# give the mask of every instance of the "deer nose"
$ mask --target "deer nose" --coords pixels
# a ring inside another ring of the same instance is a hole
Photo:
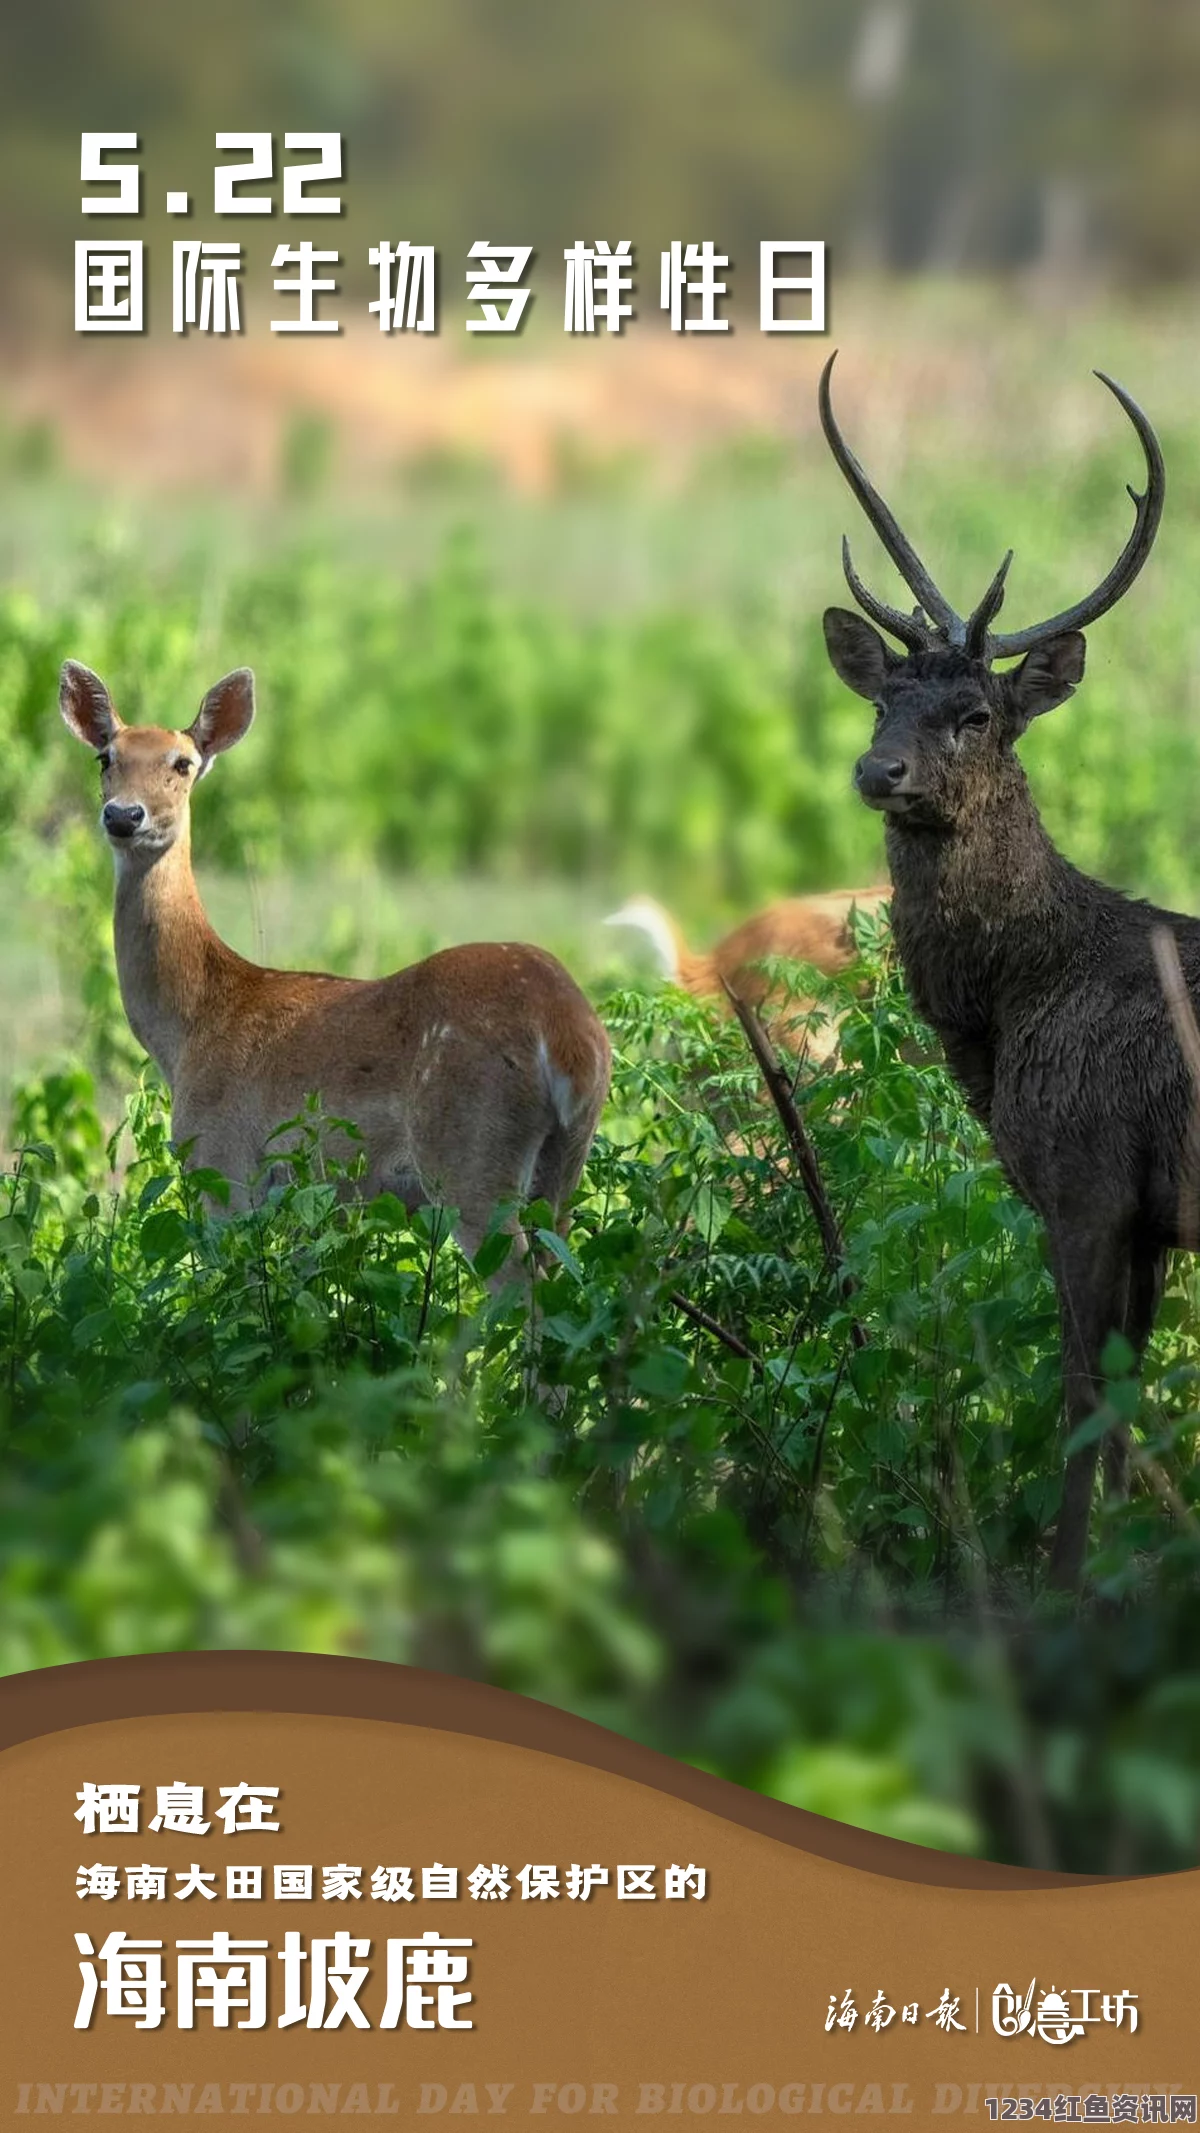
[[[901,757],[869,751],[857,761],[854,772],[854,783],[861,796],[868,800],[885,800],[899,792],[908,775],[909,767],[907,761]]]
[[[104,804],[101,817],[103,826],[107,833],[118,838],[131,838],[146,820],[146,810],[141,803],[126,804],[110,801]]]

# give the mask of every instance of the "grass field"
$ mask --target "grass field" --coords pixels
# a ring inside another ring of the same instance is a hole
[[[1095,1522],[1089,1605],[1064,1613],[1041,1589],[1061,1457],[1053,1296],[1036,1223],[1012,1198],[910,1014],[883,936],[862,936],[863,969],[825,1001],[848,1015],[842,1063],[806,1081],[802,1097],[857,1288],[843,1297],[741,1037],[672,996],[638,989],[636,950],[599,920],[631,890],[664,896],[700,940],[771,895],[878,879],[879,826],[848,790],[865,714],[826,668],[819,611],[840,600],[839,533],[881,591],[895,588],[812,434],[810,356],[795,444],[766,426],[801,390],[776,372],[695,446],[655,457],[629,422],[603,451],[559,440],[555,474],[534,492],[461,452],[340,481],[338,411],[306,470],[280,460],[282,491],[183,497],[145,479],[116,493],[10,421],[0,592],[0,1076],[8,1096],[0,1215],[0,1666],[9,1670],[113,1652],[230,1644],[361,1652],[477,1674],[571,1707],[801,1804],[923,1841],[1095,1872],[1192,1865],[1200,1853],[1195,1300],[1187,1266],[1176,1270],[1140,1394],[1112,1352],[1111,1409],[1133,1421],[1143,1460],[1131,1504]],[[120,1013],[109,943],[110,864],[95,831],[95,769],[55,716],[57,665],[70,654],[102,672],[125,716],[184,722],[219,673],[252,662],[261,712],[246,745],[216,766],[194,804],[197,868],[220,930],[248,955],[368,974],[456,938],[528,936],[560,951],[601,1001],[618,1053],[613,1095],[571,1233],[534,1294],[488,1299],[478,1277],[503,1263],[499,1236],[472,1269],[435,1226],[390,1204],[339,1208],[315,1152],[259,1214],[214,1225],[169,1157],[162,1100]],[[1143,320],[1097,307],[1067,321],[891,292],[889,356],[843,327],[842,420],[954,599],[969,604],[1013,544],[1012,623],[1066,602],[1099,578],[1126,536],[1133,433],[1086,368],[1098,360],[1135,389],[1162,428],[1171,488],[1158,551],[1127,602],[1092,633],[1085,687],[1022,746],[1047,822],[1074,860],[1135,891],[1200,908],[1196,447],[1187,306]]]

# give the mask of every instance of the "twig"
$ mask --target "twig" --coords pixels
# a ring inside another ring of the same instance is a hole
[[[261,1575],[265,1564],[265,1548],[262,1533],[248,1516],[238,1478],[228,1457],[221,1453],[219,1460],[218,1510],[225,1520],[239,1567],[249,1576]]]
[[[847,1354],[843,1350],[815,1436],[811,1473],[808,1485],[808,1497],[798,1551],[801,1573],[807,1569],[809,1544],[818,1496],[823,1462],[824,1445],[827,1429],[846,1366]]]
[[[1151,932],[1151,946],[1164,995],[1195,1096],[1189,1117],[1183,1153],[1179,1214],[1181,1243],[1186,1250],[1200,1247],[1200,1034],[1180,962],[1176,939],[1167,927],[1157,926]]]
[[[853,1294],[857,1285],[845,1264],[844,1241],[838,1219],[830,1201],[813,1148],[785,1075],[779,1064],[756,1012],[723,978],[723,988],[753,1052],[781,1122],[821,1237],[827,1263],[836,1276],[843,1299]],[[856,1348],[866,1347],[866,1335],[859,1321],[851,1320],[851,1338]]]
[[[751,1363],[756,1370],[762,1371],[761,1358],[735,1334],[699,1306],[693,1303],[680,1292],[676,1290],[669,1293],[669,1302],[685,1316],[701,1329],[712,1335],[736,1356]]]
[[[1200,1249],[1200,1030],[1181,966],[1176,938],[1166,926],[1156,926],[1151,932],[1151,946],[1164,995],[1194,1092],[1183,1151],[1179,1218],[1181,1243],[1185,1249]],[[1195,1535],[1198,1529],[1198,1520],[1159,1462],[1143,1447],[1133,1443],[1126,1430],[1125,1441],[1136,1467],[1145,1474],[1152,1488],[1177,1519]]]
[[[760,1357],[729,1329],[678,1291],[670,1291],[668,1300],[684,1316],[718,1340],[739,1358],[748,1361],[754,1370],[761,1374],[764,1366]],[[799,1478],[789,1466],[767,1431],[747,1410],[739,1407],[737,1411],[790,1492],[794,1495],[800,1494]]]
[[[419,1353],[423,1342],[430,1312],[435,1272],[436,1255],[442,1241],[441,1219],[443,1210],[439,1205],[431,1210],[433,1218],[430,1228],[429,1253],[425,1273],[421,1307],[414,1349]]]
[[[1130,1447],[1134,1466],[1145,1475],[1155,1493],[1170,1510],[1180,1525],[1191,1533],[1194,1540],[1200,1533],[1200,1522],[1157,1459],[1142,1446],[1134,1444]]]

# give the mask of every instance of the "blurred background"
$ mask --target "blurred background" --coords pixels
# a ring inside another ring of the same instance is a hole
[[[1015,0],[1003,9],[984,0],[747,1],[734,20],[718,0],[667,0],[649,16],[630,0],[564,10],[545,0],[452,0],[435,11],[371,0],[259,0],[252,8],[174,0],[148,21],[132,0],[50,0],[5,25],[4,252],[53,283],[55,255],[77,222],[75,137],[82,128],[127,128],[143,135],[150,178],[147,235],[161,235],[164,187],[186,184],[205,197],[214,129],[335,127],[348,138],[348,230],[360,285],[368,278],[358,238],[401,221],[455,252],[483,232],[536,243],[544,263],[583,231],[617,228],[649,249],[699,229],[736,255],[800,222],[834,244],[843,271],[875,266],[906,273],[1003,273],[1041,262],[1057,273],[1089,267],[1145,283],[1194,268],[1200,240],[1186,211],[1200,159],[1193,122],[1200,44],[1189,0],[1158,0],[1138,11],[1107,0]]]
[[[844,997],[852,1056],[813,1092],[814,1131],[839,1195],[873,1359],[847,1361],[847,1318],[813,1271],[815,1248],[735,1043],[658,999],[644,943],[601,920],[631,893],[660,897],[698,944],[775,897],[880,880],[883,838],[847,784],[867,726],[826,665],[819,614],[841,600],[840,535],[885,598],[900,588],[837,478],[815,423],[816,376],[836,343],[841,422],[952,601],[972,604],[1011,544],[1010,624],[1062,607],[1100,578],[1126,538],[1137,445],[1092,367],[1117,375],[1152,414],[1171,483],[1156,555],[1126,602],[1091,634],[1087,687],[1022,750],[1050,828],[1074,861],[1131,890],[1196,910],[1200,706],[1197,337],[1200,0],[781,0],[409,5],[45,0],[0,22],[0,1140],[0,1420],[0,1667],[195,1644],[268,1644],[420,1659],[551,1698],[802,1804],[920,1840],[1094,1872],[1194,1864],[1200,1853],[1200,1673],[1195,1672],[1194,1325],[1186,1271],[1171,1292],[1144,1392],[1113,1382],[1175,1494],[1171,1519],[1149,1483],[1098,1540],[1099,1613],[1047,1614],[1039,1582],[1057,1486],[1054,1308],[1038,1239],[912,1028],[882,941],[863,942],[878,990]],[[318,1193],[277,1210],[270,1235],[212,1234],[170,1175],[161,1105],[120,1014],[109,945],[110,864],[94,833],[94,768],[56,719],[57,669],[69,654],[102,673],[125,717],[185,724],[217,675],[252,663],[260,717],[196,801],[194,846],[204,895],[224,936],[257,960],[375,974],[454,939],[527,936],[557,950],[594,991],[619,1039],[617,1087],[575,1261],[546,1305],[569,1407],[546,1475],[545,1424],[525,1414],[521,1326],[486,1320],[454,1251],[391,1225],[347,1237]],[[79,133],[138,133],[152,301],[143,337],[73,332],[73,244],[135,228],[80,214]],[[217,130],[339,130],[346,150],[341,218],[220,224],[207,211]],[[170,241],[184,231],[245,245],[241,335],[170,334]],[[829,246],[829,334],[767,337],[757,330],[759,241],[819,238]],[[563,246],[633,239],[638,315],[619,338],[562,333]],[[438,247],[441,332],[383,336],[367,313],[370,244],[405,239]],[[338,336],[273,336],[270,251],[300,233],[341,253]],[[732,261],[729,335],[670,334],[657,305],[660,249],[711,238]],[[535,247],[527,325],[513,340],[464,333],[466,250],[482,236]],[[669,1300],[680,1270],[758,1361],[685,1334]],[[186,227],[162,212],[168,187],[193,195]]]

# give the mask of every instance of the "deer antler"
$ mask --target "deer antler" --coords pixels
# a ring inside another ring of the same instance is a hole
[[[1133,583],[1149,554],[1160,522],[1165,494],[1165,469],[1161,450],[1148,417],[1121,385],[1101,371],[1095,373],[1125,409],[1141,442],[1147,469],[1147,487],[1142,493],[1128,487],[1135,507],[1135,522],[1126,546],[1108,574],[1086,599],[1043,622],[1009,633],[992,633],[989,626],[1001,608],[1012,551],[1008,552],[982,600],[965,623],[944,598],[841,435],[832,412],[829,384],[836,350],[825,364],[820,383],[819,404],[822,426],[833,455],[892,560],[921,604],[911,617],[887,605],[872,595],[855,572],[847,540],[843,542],[843,568],[852,594],[870,618],[914,651],[927,649],[939,639],[987,662],[1020,656],[1063,632],[1084,628],[1116,604]]]
[[[893,562],[921,605],[916,614],[909,616],[884,604],[868,592],[852,566],[848,541],[843,541],[843,566],[852,594],[867,614],[912,650],[926,649],[938,638],[961,647],[965,642],[967,627],[936,586],[892,514],[841,435],[831,405],[830,378],[837,351],[829,356],[820,380],[819,405],[821,423],[834,458]]]
[[[852,561],[848,539],[844,535],[842,546],[843,569],[850,589],[857,603],[874,622],[906,644],[910,651],[926,650],[934,640],[935,633],[918,607],[909,617],[876,598],[859,577]]]
[[[1014,550],[1009,549],[1005,556],[985,595],[968,620],[966,632],[965,649],[970,657],[984,659],[988,657],[989,632],[988,627],[1003,604],[1007,574],[1013,559]]]
[[[1135,509],[1134,525],[1123,551],[1107,575],[1089,596],[1048,620],[1015,632],[986,635],[986,660],[1018,656],[1064,632],[1082,629],[1114,606],[1133,583],[1150,553],[1161,517],[1165,494],[1165,469],[1161,449],[1148,417],[1122,386],[1105,373],[1097,370],[1094,374],[1108,387],[1129,416],[1143,449],[1147,471],[1147,488],[1140,493],[1127,484]]]

